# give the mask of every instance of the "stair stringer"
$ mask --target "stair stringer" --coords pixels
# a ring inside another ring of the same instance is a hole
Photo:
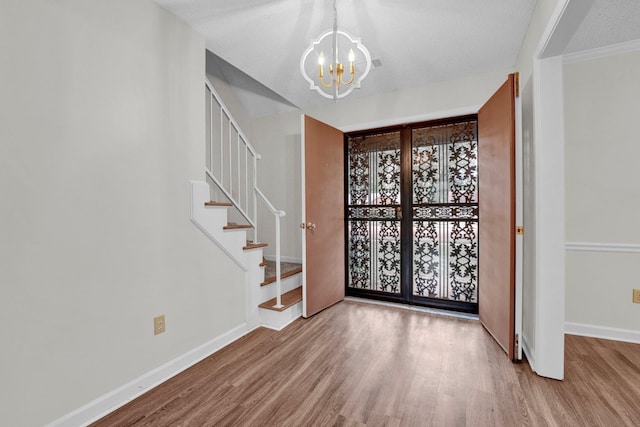
[[[246,272],[248,269],[247,257],[242,248],[246,243],[246,231],[225,232],[223,227],[227,225],[227,207],[205,206],[205,202],[210,201],[209,184],[201,181],[190,181],[191,215],[191,221],[211,240],[217,245],[241,268]]]
[[[261,325],[262,321],[258,307],[261,302],[260,297],[260,284],[264,279],[264,269],[258,265],[262,262],[263,252],[261,247],[256,249],[252,249],[246,252],[250,268],[245,274],[245,279],[246,321],[249,329],[253,329]]]
[[[245,319],[248,330],[252,330],[261,324],[258,306],[260,302],[260,284],[264,279],[264,268],[260,267],[263,256],[263,248],[258,248],[245,251],[243,248],[246,244],[247,229],[224,230],[223,227],[227,225],[227,206],[205,206],[205,202],[210,201],[210,192],[208,183],[201,181],[190,181],[190,195],[191,221],[213,242],[237,264],[245,273]]]
[[[247,330],[252,330],[259,326],[280,330],[302,315],[302,302],[298,303],[281,312],[259,308],[259,304],[268,299],[275,296],[275,283],[268,285],[263,290],[260,285],[264,280],[264,267],[259,266],[263,260],[263,248],[245,250],[247,229],[223,230],[227,223],[227,206],[204,206],[210,199],[209,183],[201,181],[190,181],[191,221],[245,272],[245,318]],[[283,293],[287,291],[300,286],[301,274],[297,274],[283,280]]]

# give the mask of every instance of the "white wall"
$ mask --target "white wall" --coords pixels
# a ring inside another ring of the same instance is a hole
[[[397,91],[380,95],[354,99],[347,98],[336,103],[328,100],[326,107],[310,110],[308,114],[335,127],[345,131],[367,129],[389,125],[414,122],[463,114],[475,113],[504,82],[513,69],[505,69],[436,83],[420,87]]]
[[[4,0],[0,17],[0,196],[0,414],[1,424],[17,427],[43,425],[185,353],[244,322],[244,274],[189,221],[188,179],[204,179],[204,115],[203,111],[204,41],[195,32],[149,1]],[[153,336],[153,316],[165,313],[167,333]]]
[[[286,212],[286,216],[281,219],[281,256],[294,259],[301,259],[301,242],[299,225],[301,221],[301,167],[300,163],[301,153],[300,139],[301,111],[292,112],[256,119],[252,125],[256,137],[253,143],[257,151],[263,157],[258,162],[258,186],[272,203],[275,208]],[[269,245],[264,252],[266,256],[275,256],[275,231],[274,216],[265,208],[263,203],[259,203],[258,209],[259,241],[266,241]]]
[[[529,26],[518,55],[517,64],[517,69],[520,74],[520,80],[523,88],[533,73],[533,63],[534,57],[542,36],[549,22],[556,7],[560,0],[537,0],[535,8],[530,21]]]
[[[566,267],[567,279],[566,321],[586,325],[635,331],[640,338],[640,304],[631,303],[632,288],[640,288],[636,267],[640,264],[640,253],[585,251],[584,243],[600,243],[619,248],[620,244],[633,245],[640,251],[640,228],[637,221],[639,205],[638,194],[640,146],[634,127],[638,119],[638,100],[640,96],[640,51],[568,64],[564,66],[565,88],[565,124],[566,134],[565,157],[566,185],[566,225],[567,241],[573,243],[576,249],[567,251]]]
[[[362,98],[353,99],[347,98],[338,102],[328,101],[325,107],[315,109],[304,113],[344,131],[371,128],[474,113],[502,84],[512,70],[506,69],[433,84],[427,86]],[[301,257],[301,249],[299,225],[301,218],[300,177],[300,111],[255,119],[252,126],[255,136],[255,145],[263,157],[259,164],[260,185],[277,208],[287,212],[283,229],[283,256]],[[264,230],[272,223],[271,216],[261,215],[260,228]],[[270,248],[265,253],[272,254],[274,249]],[[273,242],[271,234],[266,237]]]
[[[244,134],[252,144],[253,138],[252,125],[249,115],[236,95],[235,88],[222,78],[217,77],[213,74],[207,72],[206,77],[213,86],[215,90],[223,100],[225,105]],[[209,67],[216,67],[215,63],[211,60]]]

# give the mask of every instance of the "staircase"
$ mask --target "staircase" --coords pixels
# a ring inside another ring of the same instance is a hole
[[[302,314],[302,298],[301,277],[302,269],[299,264],[281,263],[280,286],[280,306],[278,306],[277,295],[278,279],[276,273],[277,261],[265,260],[263,250],[268,244],[247,241],[247,233],[253,231],[252,225],[228,224],[228,209],[233,207],[232,203],[210,201],[210,189],[208,183],[200,181],[191,181],[191,220],[208,237],[217,245],[239,266],[245,271],[246,319],[248,329],[262,326],[277,330],[281,330]]]
[[[301,267],[285,264],[285,272],[281,273],[280,238],[280,220],[286,215],[284,211],[275,208],[258,186],[257,167],[260,156],[252,146],[211,84],[205,80],[207,100],[207,141],[205,174],[207,182],[191,181],[191,220],[238,265],[245,271],[246,305],[246,321],[248,329],[252,329],[260,325],[279,330],[302,314]],[[275,260],[268,262],[263,258],[263,249],[268,245],[258,240],[258,206],[266,207],[274,219],[275,235]],[[247,224],[228,223],[228,209],[233,209],[233,214],[239,214]],[[219,197],[226,201],[210,201]],[[247,233],[251,233],[252,240],[248,239]],[[265,269],[269,272],[266,276]]]

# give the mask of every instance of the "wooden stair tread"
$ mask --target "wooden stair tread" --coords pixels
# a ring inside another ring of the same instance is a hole
[[[263,260],[259,265],[259,267],[266,267],[267,265],[267,261],[263,256]]]
[[[272,307],[276,304],[276,299],[275,297],[259,305],[260,308],[262,308],[281,312],[294,305],[301,301],[302,301],[302,286],[285,293],[281,297],[281,302],[283,306],[282,308],[276,308]]]
[[[266,264],[264,274],[264,281],[260,284],[263,286],[270,284],[276,281],[276,264],[274,260],[268,260],[264,259],[262,264]],[[287,262],[281,261],[281,279],[289,277],[302,272],[302,264],[293,262]]]
[[[269,245],[266,243],[250,243],[248,242],[243,248],[243,250],[248,250],[266,247]]]
[[[228,230],[245,229],[249,229],[253,228],[251,225],[247,224],[229,224],[223,227],[224,230]]]
[[[210,202],[205,202],[204,205],[208,207],[214,207],[218,206],[229,207],[233,206],[232,203],[226,202],[222,202],[208,201]]]
[[[302,272],[302,267],[300,267],[295,269],[281,273],[280,278],[282,279],[298,274]],[[276,282],[276,276],[271,276],[273,277],[266,278],[261,284],[261,286],[263,286]]]

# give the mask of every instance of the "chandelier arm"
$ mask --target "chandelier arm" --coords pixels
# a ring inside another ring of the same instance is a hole
[[[323,75],[319,76],[319,81],[323,87],[330,88],[333,84],[333,73],[331,70],[330,75],[330,79],[328,83],[325,83]]]
[[[345,74],[342,74],[341,79],[341,83],[344,85],[349,85],[353,83],[355,76],[355,69],[352,65],[351,70],[351,76],[349,80],[350,81],[344,82],[342,78],[342,76]]]

